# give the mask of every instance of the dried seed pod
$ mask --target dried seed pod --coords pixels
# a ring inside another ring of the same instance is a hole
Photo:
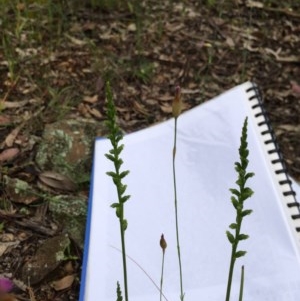
[[[180,86],[176,86],[175,93],[175,95],[172,106],[172,111],[173,117],[177,118],[180,114],[182,110],[182,105],[181,90]]]
[[[164,236],[162,233],[160,241],[160,245],[163,251],[164,254],[166,247],[167,249],[167,244],[164,238]]]

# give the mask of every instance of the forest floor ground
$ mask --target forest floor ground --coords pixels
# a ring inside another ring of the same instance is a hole
[[[0,258],[0,274],[23,283],[13,292],[18,300],[78,300],[82,254],[82,250],[73,242],[66,259],[36,284],[27,283],[20,275],[23,265],[32,258],[41,244],[48,238],[59,234],[62,229],[51,227],[52,221],[43,197],[16,202],[4,179],[20,179],[39,189],[37,183],[40,170],[35,161],[36,152],[46,125],[65,119],[76,119],[81,117],[102,123],[105,118],[105,81],[110,81],[114,95],[121,128],[127,133],[144,128],[171,117],[171,104],[176,84],[181,86],[186,110],[198,105],[239,84],[249,80],[255,82],[260,88],[267,112],[290,175],[300,182],[300,1],[294,1],[198,1],[194,0],[178,1],[167,1],[143,0],[120,5],[115,1],[105,1],[111,5],[91,6],[88,2],[46,1],[0,1],[0,37],[0,139],[0,236],[2,243]],[[41,227],[53,229],[51,233],[38,231],[32,224],[35,218]],[[88,195],[89,181],[74,193]]]

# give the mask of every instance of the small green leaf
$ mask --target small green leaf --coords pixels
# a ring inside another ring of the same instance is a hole
[[[118,169],[119,169],[123,163],[123,160],[121,159],[116,160],[118,159],[115,160],[115,164],[117,168]]]
[[[238,198],[240,196],[240,192],[236,189],[230,189],[231,193],[237,196]]]
[[[235,209],[237,209],[239,207],[239,203],[237,199],[236,198],[232,196],[231,199],[231,201]]]
[[[113,177],[111,178],[115,178],[117,175],[115,172],[111,171],[105,173],[108,174],[106,175]]]
[[[120,183],[119,188],[120,195],[123,195],[125,193],[127,186],[128,185],[124,185]]]
[[[122,172],[121,172],[119,176],[121,177],[119,178],[123,178],[129,174],[129,171],[127,170]]]
[[[226,231],[226,234],[228,239],[231,244],[233,244],[235,242],[235,238],[234,238],[233,234],[228,231]]]
[[[114,138],[115,137],[111,134],[108,134],[107,137],[111,142]],[[110,123],[107,123],[108,127],[110,127]]]
[[[243,198],[246,199],[252,196],[254,192],[253,191],[251,188],[247,187],[245,187],[242,193]]]
[[[255,175],[253,172],[249,172],[251,173],[247,173],[245,176],[245,180],[247,180]]]
[[[114,177],[113,180],[114,184],[118,187],[120,185],[120,181],[119,177]]]
[[[235,223],[233,223],[229,225],[229,228],[234,229],[238,228],[237,227],[237,224]]]
[[[242,212],[242,217],[244,217],[251,214],[253,211],[254,210],[248,209],[244,210]]]
[[[239,173],[241,171],[242,167],[240,163],[239,162],[235,162],[235,170]]]
[[[122,151],[124,148],[124,144],[123,144],[119,146],[118,145],[117,151],[118,156]]]
[[[123,135],[121,131],[119,129],[118,132],[116,135],[116,141],[117,143],[123,139]]]
[[[121,199],[121,203],[125,203],[130,197],[130,195],[124,195],[126,196],[122,196]]]
[[[247,158],[249,154],[249,150],[245,149],[241,149],[241,153],[243,158]],[[247,143],[244,145],[242,146],[247,147]]]
[[[239,258],[243,256],[248,252],[244,251],[240,251],[242,250],[238,251],[234,254],[235,259],[236,258]]]
[[[238,238],[239,241],[248,239],[249,237],[249,235],[244,234],[240,234],[239,233]]]
[[[125,218],[122,222],[123,230],[125,231],[127,229],[128,225],[128,223],[126,219]]]
[[[109,206],[112,208],[116,208],[120,207],[120,204],[118,203],[114,203]]]
[[[111,161],[115,162],[114,161],[114,159],[115,159],[113,155],[109,154],[105,154],[105,157]]]
[[[119,219],[121,216],[121,207],[117,207],[116,210],[116,215]]]
[[[241,164],[243,168],[244,171],[248,165],[249,162],[246,158],[246,156],[243,156],[241,159]]]

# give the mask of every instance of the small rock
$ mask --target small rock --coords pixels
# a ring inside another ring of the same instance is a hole
[[[3,175],[4,182],[6,186],[6,192],[9,196],[12,201],[18,203],[26,204],[30,204],[38,199],[37,193],[35,191],[28,183],[22,180],[16,178],[12,179],[5,175],[4,177]]]
[[[88,119],[78,118],[76,119],[63,120],[50,124],[46,125],[41,142],[37,151],[36,162],[43,171],[48,170],[52,170],[67,176],[76,182],[80,182],[80,178],[90,174],[92,159],[92,155],[95,138],[100,136],[104,136],[107,131],[105,124]]]
[[[63,227],[64,231],[68,233],[73,240],[77,243],[79,247],[83,248],[84,243],[84,239],[86,220],[87,206],[87,202],[85,197],[75,196],[59,195],[54,197],[49,203],[49,209],[51,212],[54,219],[59,225]]]
[[[26,262],[22,269],[21,274],[21,278],[23,282],[29,283],[33,285],[39,282],[45,278],[48,274],[57,268],[60,263],[64,260],[65,256],[65,249],[69,246],[70,242],[68,235],[60,235],[55,237],[48,239],[40,246],[35,254],[30,261]]]

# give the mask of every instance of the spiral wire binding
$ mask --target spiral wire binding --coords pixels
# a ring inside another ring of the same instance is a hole
[[[255,112],[254,117],[259,119],[264,118],[256,124],[261,128],[267,128],[261,131],[261,135],[265,138],[264,142],[267,147],[267,151],[270,156],[271,160],[271,164],[273,164],[275,168],[275,173],[278,179],[279,184],[282,188],[282,193],[287,202],[286,201],[286,206],[290,209],[291,215],[292,220],[300,220],[300,205],[296,198],[296,194],[292,187],[292,183],[287,172],[286,165],[281,152],[278,145],[277,140],[266,111],[263,104],[261,94],[258,87],[254,82],[251,87],[246,90],[247,93],[253,93],[255,94],[249,97],[249,101],[255,103],[251,107]],[[295,228],[298,233],[300,232],[300,226],[296,226]]]

